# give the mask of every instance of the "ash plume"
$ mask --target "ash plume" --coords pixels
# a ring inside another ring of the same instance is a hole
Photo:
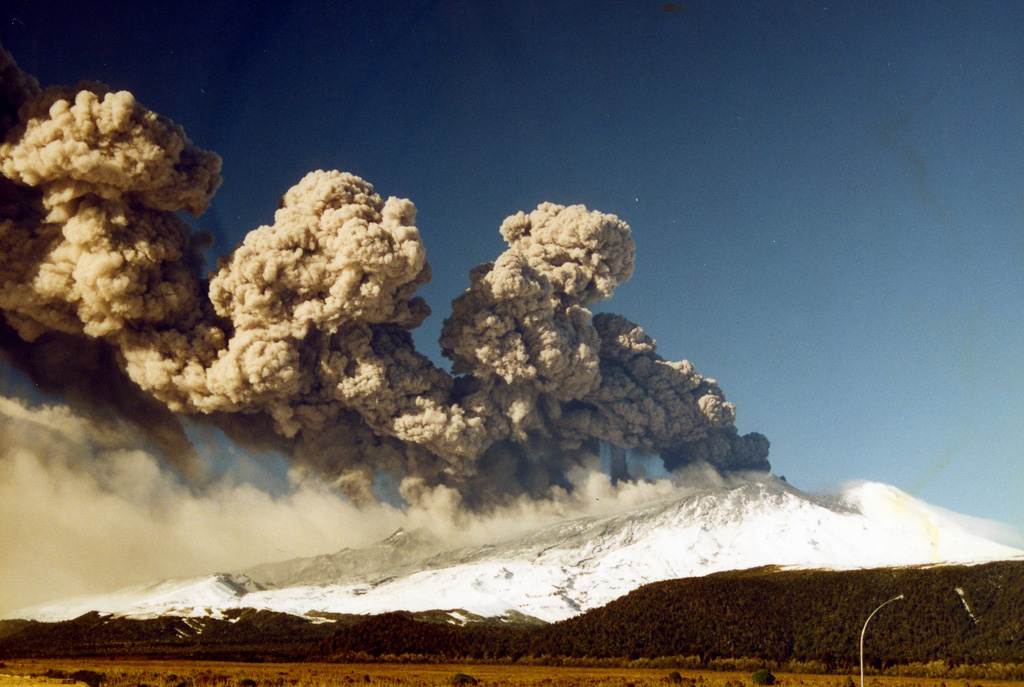
[[[368,182],[340,171],[312,171],[284,194],[272,224],[255,229],[205,277],[199,271],[210,236],[192,231],[179,212],[197,216],[207,209],[220,182],[220,157],[193,144],[180,126],[140,105],[132,95],[94,82],[42,90],[0,47],[0,308],[3,318],[0,339],[6,359],[44,388],[61,393],[78,407],[117,414],[139,426],[185,475],[194,470],[194,451],[181,429],[180,416],[205,418],[242,443],[279,449],[297,464],[335,480],[356,502],[374,501],[374,477],[388,473],[410,505],[447,495],[471,509],[484,509],[520,496],[543,498],[572,485],[571,470],[594,462],[600,442],[664,458],[669,469],[703,460],[723,470],[767,470],[768,441],[756,433],[740,437],[734,426],[735,410],[714,381],[698,375],[690,363],[665,361],[639,326],[618,315],[592,315],[587,306],[607,298],[633,274],[634,246],[629,225],[613,215],[549,202],[506,219],[499,228],[509,247],[492,262],[476,267],[443,326],[439,345],[452,370],[444,370],[414,348],[411,333],[431,311],[416,292],[431,276],[412,201],[379,196]]]

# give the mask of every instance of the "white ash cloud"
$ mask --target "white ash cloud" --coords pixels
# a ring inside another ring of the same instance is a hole
[[[238,569],[267,560],[317,554],[347,546],[368,545],[407,523],[407,515],[385,504],[361,509],[317,481],[296,479],[285,494],[273,496],[251,484],[234,482],[226,478],[205,485],[201,490],[190,489],[156,457],[141,448],[143,442],[132,426],[114,418],[99,421],[61,405],[30,407],[19,401],[0,398],[0,513],[0,613],[53,598],[108,590],[131,584]]]
[[[715,472],[699,470],[681,479],[612,484],[607,475],[581,468],[574,471],[572,490],[555,489],[548,499],[519,498],[482,515],[465,509],[461,494],[454,488],[407,479],[403,489],[416,506],[398,508],[381,502],[359,506],[317,477],[297,469],[291,471],[287,488],[276,495],[229,475],[191,489],[157,457],[140,447],[144,443],[133,425],[112,416],[104,419],[83,415],[60,403],[32,407],[22,401],[0,397],[0,596],[0,616],[34,604],[80,594],[99,593],[156,580],[238,571],[266,562],[316,555],[373,544],[399,529],[431,531],[442,549],[491,543],[569,518],[615,513],[651,501],[680,495],[695,484],[721,480]]]
[[[630,227],[614,215],[548,203],[506,219],[499,228],[509,247],[493,262],[476,267],[443,326],[440,349],[453,362],[449,373],[415,350],[410,333],[430,311],[415,291],[429,280],[430,270],[411,200],[381,197],[360,177],[336,171],[312,171],[284,194],[272,225],[257,228],[205,278],[198,271],[210,236],[193,233],[178,213],[201,214],[221,182],[219,157],[192,144],[180,126],[148,110],[130,95],[93,82],[42,90],[3,52],[0,67],[6,81],[0,92],[0,306],[4,355],[46,390],[62,393],[79,408],[110,408],[137,424],[184,474],[196,474],[196,457],[177,419],[180,414],[206,418],[242,442],[274,448],[335,481],[358,502],[374,501],[373,480],[383,472],[391,476],[410,505],[451,489],[462,506],[480,510],[526,497],[545,498],[576,483],[570,473],[593,459],[600,441],[649,454],[664,454],[673,468],[701,459],[723,470],[767,469],[767,441],[759,435],[738,436],[734,409],[713,380],[700,377],[688,362],[665,362],[641,328],[616,315],[593,316],[586,306],[607,298],[632,275],[634,250]]]

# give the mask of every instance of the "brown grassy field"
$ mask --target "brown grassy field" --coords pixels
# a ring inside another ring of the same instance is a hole
[[[497,687],[650,687],[671,684],[668,669],[591,668],[506,665],[386,664],[235,663],[137,660],[53,659],[9,660],[0,670],[0,674],[11,676],[41,676],[50,671],[72,672],[86,670],[103,674],[103,687],[336,687],[340,685],[437,686],[452,684],[451,677],[457,673],[469,674],[481,685]],[[1024,684],[990,680],[946,680],[910,677],[868,676],[866,683],[869,687],[992,687]],[[684,687],[746,687],[752,684],[749,673],[679,670]],[[859,676],[813,675],[776,673],[777,684],[786,687],[848,687],[859,684]],[[0,678],[0,687],[53,687],[62,681],[13,680]]]

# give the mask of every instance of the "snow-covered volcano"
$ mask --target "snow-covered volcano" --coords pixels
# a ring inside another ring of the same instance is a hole
[[[439,544],[423,532],[400,532],[371,547],[261,566],[242,572],[128,588],[112,594],[82,597],[25,609],[9,617],[56,621],[95,611],[135,617],[222,615],[226,610],[247,607],[314,616],[320,613],[376,613],[399,610],[459,609],[489,617],[520,613],[547,621],[560,620],[597,607],[649,582],[766,565],[840,569],[976,562],[1024,557],[1024,551],[999,544],[969,531],[948,514],[887,485],[865,482],[828,497],[807,495],[775,477],[767,476],[736,487],[694,490],[680,496],[614,515],[573,520],[539,530],[527,536],[489,546],[448,550],[437,554]]]

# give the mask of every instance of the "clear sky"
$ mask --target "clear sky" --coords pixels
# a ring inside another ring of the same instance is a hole
[[[0,41],[43,86],[89,79],[132,91],[143,104],[182,125],[195,143],[224,157],[223,183],[210,210],[193,225],[216,233],[213,255],[227,253],[251,229],[271,221],[279,196],[311,169],[347,170],[372,182],[380,194],[411,198],[435,278],[420,291],[435,312],[415,335],[419,349],[442,363],[436,341],[449,301],[466,288],[469,268],[496,257],[505,246],[497,230],[504,217],[547,200],[614,213],[631,225],[637,248],[636,275],[599,309],[626,314],[657,340],[664,358],[691,360],[699,373],[716,379],[737,408],[740,432],[761,431],[771,440],[773,472],[810,491],[855,478],[886,482],[942,507],[1024,528],[1024,53],[1024,8],[1016,2],[734,2],[706,0],[595,2],[216,2],[76,3],[12,0],[3,12]]]

